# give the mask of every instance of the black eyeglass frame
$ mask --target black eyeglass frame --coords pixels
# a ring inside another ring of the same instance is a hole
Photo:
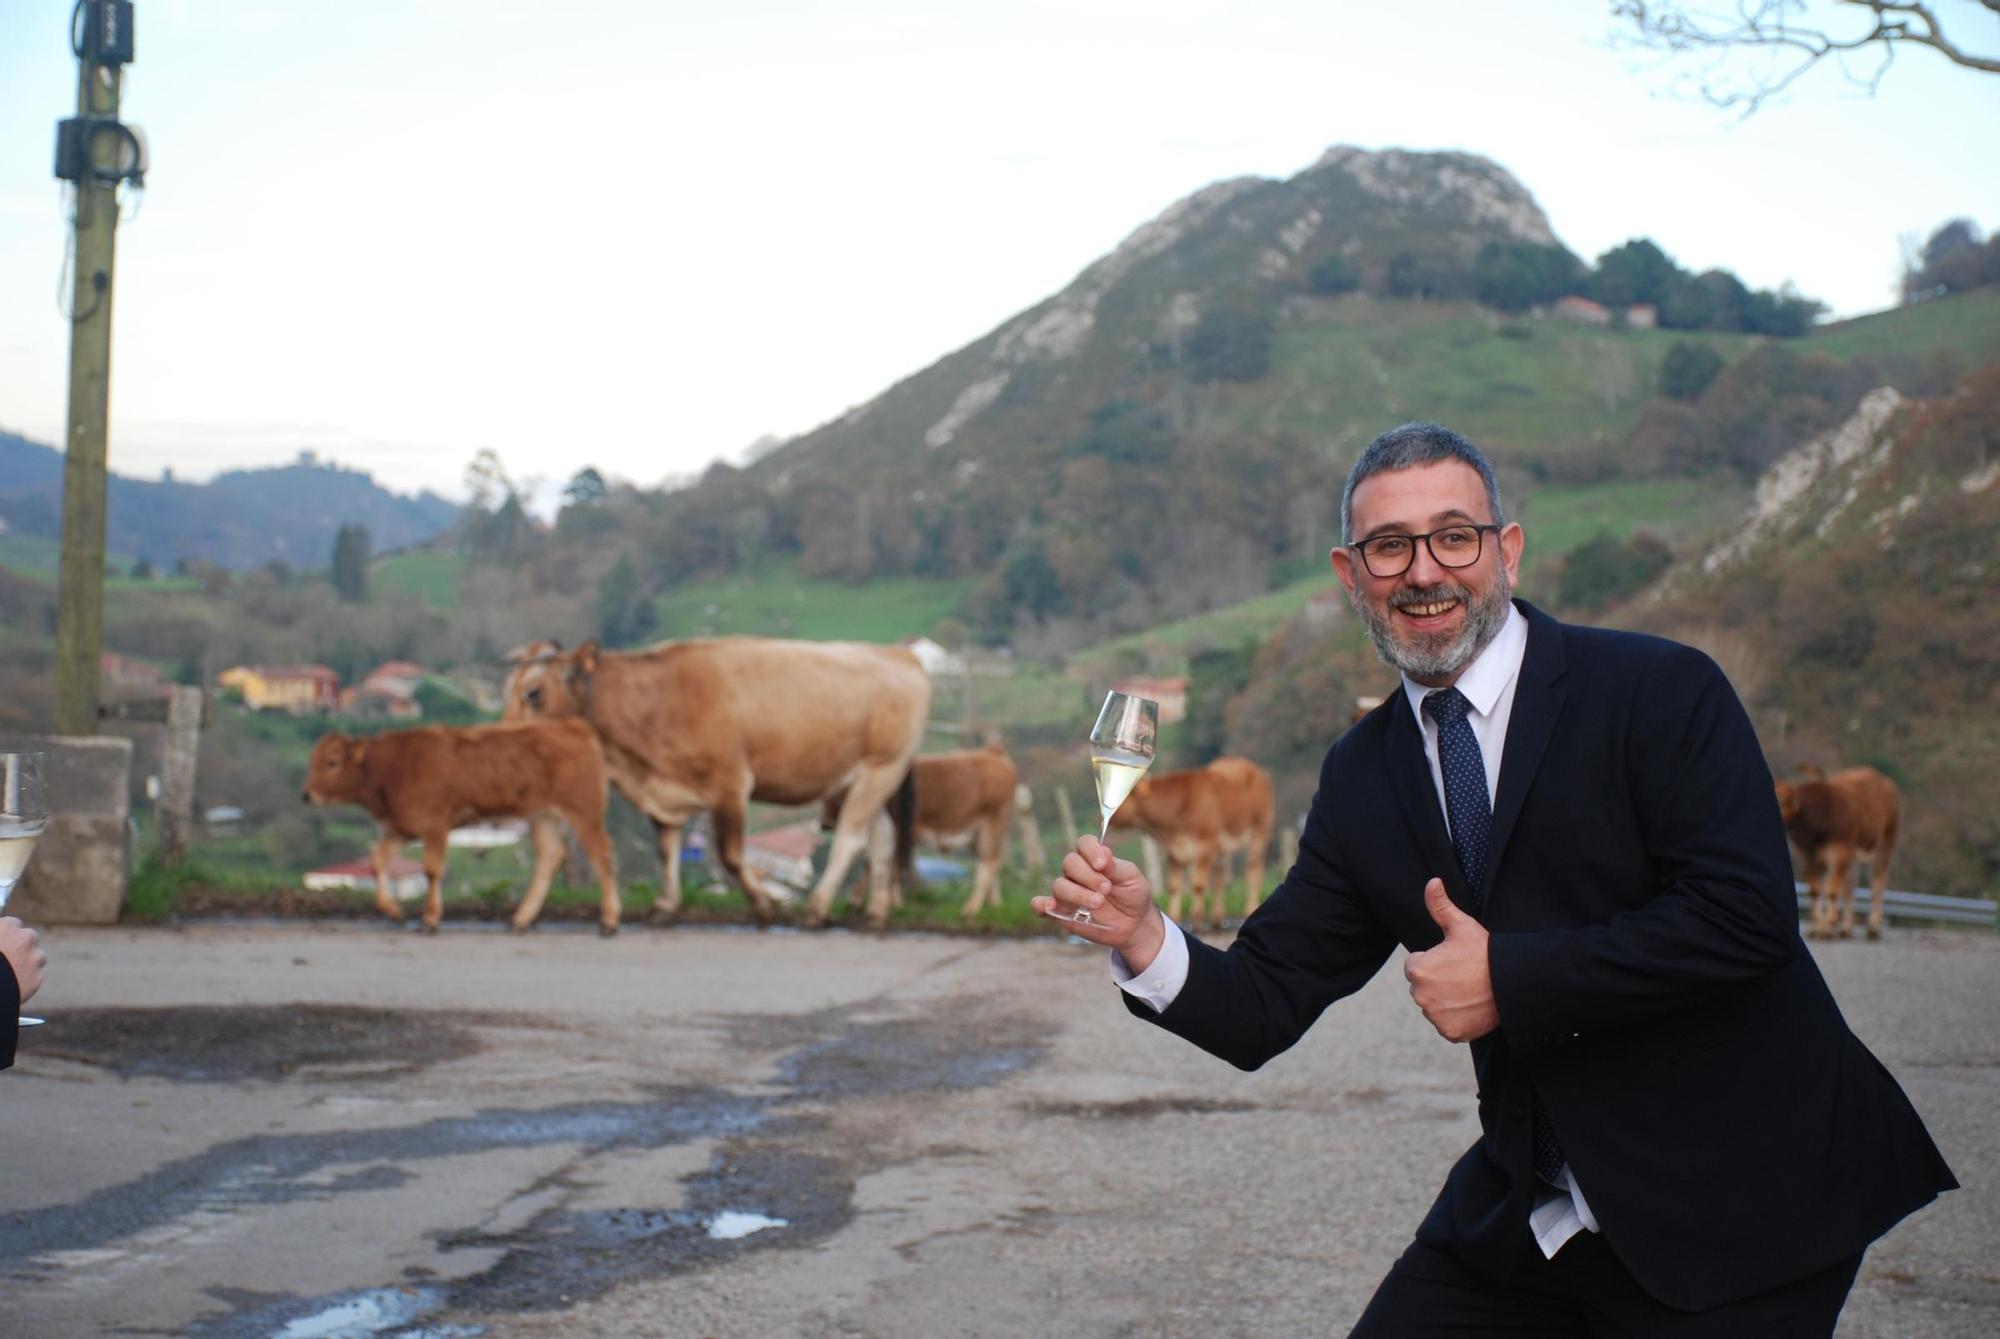
[[[1422,542],[1434,561],[1441,567],[1457,571],[1475,565],[1483,555],[1484,533],[1501,531],[1504,527],[1495,523],[1468,523],[1452,524],[1423,534],[1387,534],[1372,536],[1366,540],[1345,546],[1356,552],[1366,571],[1377,578],[1400,576],[1414,563],[1418,540]],[[1474,531],[1475,543],[1471,557],[1462,562],[1452,562],[1440,554],[1431,542],[1434,535],[1466,530]],[[1368,547],[1382,540],[1408,540],[1410,545],[1403,563],[1390,571],[1378,571],[1371,560]]]

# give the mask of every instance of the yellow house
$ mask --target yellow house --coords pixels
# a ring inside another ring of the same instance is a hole
[[[218,682],[224,689],[235,689],[251,709],[280,711],[300,715],[332,710],[338,703],[339,679],[335,671],[323,665],[311,664],[294,666],[235,666],[218,675]]]

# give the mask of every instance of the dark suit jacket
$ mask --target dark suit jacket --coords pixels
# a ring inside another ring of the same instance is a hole
[[[1499,775],[1483,919],[1501,1027],[1471,1045],[1482,1137],[1453,1168],[1417,1235],[1501,1282],[1536,1248],[1527,1221],[1534,1197],[1529,1102],[1537,1089],[1607,1243],[1649,1294],[1675,1309],[1702,1310],[1789,1282],[1857,1253],[1901,1218],[1957,1184],[1898,1084],[1851,1033],[1800,937],[1791,865],[1770,775],[1748,720],[1722,673],[1699,651],[1641,635],[1565,626],[1521,602],[1530,629]],[[1414,718],[1401,691],[1342,736],[1328,754],[1294,868],[1225,952],[1191,939],[1188,983],[1161,1016],[1129,999],[1134,1012],[1249,1070],[1290,1047],[1332,1002],[1362,987],[1396,948],[1428,949],[1442,938],[1421,901],[1425,882],[1438,875],[1461,907],[1469,904]]]
[[[10,963],[0,956],[0,1070],[11,1066],[14,1061],[18,1039],[19,985]]]

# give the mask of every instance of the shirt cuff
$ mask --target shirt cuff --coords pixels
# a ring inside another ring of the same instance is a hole
[[[1165,920],[1165,932],[1160,950],[1143,974],[1133,974],[1120,954],[1114,951],[1109,955],[1113,979],[1123,991],[1145,1003],[1153,1012],[1160,1013],[1171,1005],[1185,984],[1189,969],[1189,954],[1183,931],[1172,920]]]

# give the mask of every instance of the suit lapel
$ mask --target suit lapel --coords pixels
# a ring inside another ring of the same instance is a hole
[[[1451,898],[1464,909],[1470,906],[1469,892],[1453,848],[1425,753],[1421,729],[1409,706],[1407,698],[1399,686],[1388,726],[1387,768],[1395,792],[1431,870],[1444,879]],[[1421,900],[1420,887],[1414,893]]]
[[[1505,742],[1490,837],[1485,884],[1490,902],[1495,890],[1494,879],[1513,828],[1559,718],[1565,694],[1560,682],[1566,670],[1559,624],[1522,600],[1518,605],[1529,620],[1528,641],[1518,679]]]

